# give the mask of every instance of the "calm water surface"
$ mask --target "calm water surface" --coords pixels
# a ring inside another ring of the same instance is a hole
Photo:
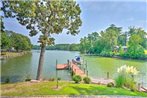
[[[85,56],[81,55],[85,62],[86,60],[87,62],[88,75],[94,78],[104,78],[106,77],[106,73],[108,72],[110,73],[110,77],[115,77],[116,75],[117,68],[125,64],[131,66],[135,66],[140,72],[140,78],[136,78],[141,82],[143,81],[143,82],[147,81],[147,61],[135,60],[125,60],[113,58],[100,57],[92,56]],[[13,82],[19,81],[23,81],[27,78],[25,77],[30,77],[34,79],[36,78],[37,70],[38,66],[38,62],[40,53],[38,50],[33,50],[32,53],[32,55],[27,55],[6,60],[2,60],[1,63],[1,81],[3,82],[7,79],[5,78],[10,78],[10,81]],[[56,58],[58,62],[59,63],[67,63],[67,59],[71,60],[72,59],[76,56],[80,55],[79,52],[63,51],[54,51],[46,50],[45,57],[45,59],[43,67],[43,78],[45,79],[54,78],[56,74],[55,68],[56,66]],[[70,74],[69,72],[64,70],[65,71],[58,71],[59,75],[60,78],[66,80],[70,80]],[[83,65],[82,67],[84,67]]]

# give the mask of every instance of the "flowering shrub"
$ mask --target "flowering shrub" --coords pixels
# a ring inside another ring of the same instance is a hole
[[[125,73],[133,75],[137,75],[139,72],[134,66],[130,66],[124,65],[119,68],[117,70],[118,73]]]
[[[116,79],[115,80],[116,87],[126,87],[133,91],[136,90],[137,86],[136,88],[136,84],[134,80],[134,76],[138,74],[139,72],[135,67],[131,66],[124,65],[122,66],[121,67],[117,69],[118,75]]]

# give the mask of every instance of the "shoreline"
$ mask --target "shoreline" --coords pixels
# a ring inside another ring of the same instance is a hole
[[[142,58],[136,59],[124,57],[113,55],[115,56],[102,56],[94,54],[83,54],[81,55],[88,56],[93,56],[102,57],[111,58],[115,58],[125,60],[144,60],[143,61],[147,60],[147,58],[143,58],[143,59]]]
[[[110,56],[103,56],[95,54],[92,54],[80,53],[80,51],[76,51],[66,50],[50,50],[46,49],[46,50],[51,51],[67,51],[74,52],[78,52],[83,55],[86,56],[93,56],[102,57],[111,58],[115,58],[125,60],[143,60],[143,61],[147,60],[147,58],[141,58],[135,59],[127,57],[122,57],[118,55]],[[34,50],[39,50],[40,52],[40,49],[31,49]],[[147,55],[147,54],[146,53],[146,55]]]
[[[19,57],[27,54],[31,54],[31,51],[24,51],[22,52],[1,52],[0,60],[2,60],[12,58]]]

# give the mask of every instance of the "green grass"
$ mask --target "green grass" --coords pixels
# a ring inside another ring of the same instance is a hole
[[[43,81],[45,82],[36,83],[24,82],[18,83],[6,84],[2,84],[1,87],[1,92],[2,96],[36,96],[57,95],[121,95],[138,96],[147,96],[147,93],[139,92],[131,92],[131,91],[120,88],[108,87],[102,85],[90,84],[75,84],[71,82],[66,82],[60,81],[59,84],[59,89],[55,89],[56,85],[56,82],[55,82]]]

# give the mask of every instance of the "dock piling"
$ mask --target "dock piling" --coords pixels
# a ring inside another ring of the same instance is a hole
[[[58,89],[58,76],[57,65],[58,63],[56,59],[56,86]]]
[[[107,72],[107,79],[109,79],[109,72]]]
[[[87,71],[87,78],[88,76],[88,69]]]
[[[68,70],[70,70],[70,63],[69,59],[67,60]]]

